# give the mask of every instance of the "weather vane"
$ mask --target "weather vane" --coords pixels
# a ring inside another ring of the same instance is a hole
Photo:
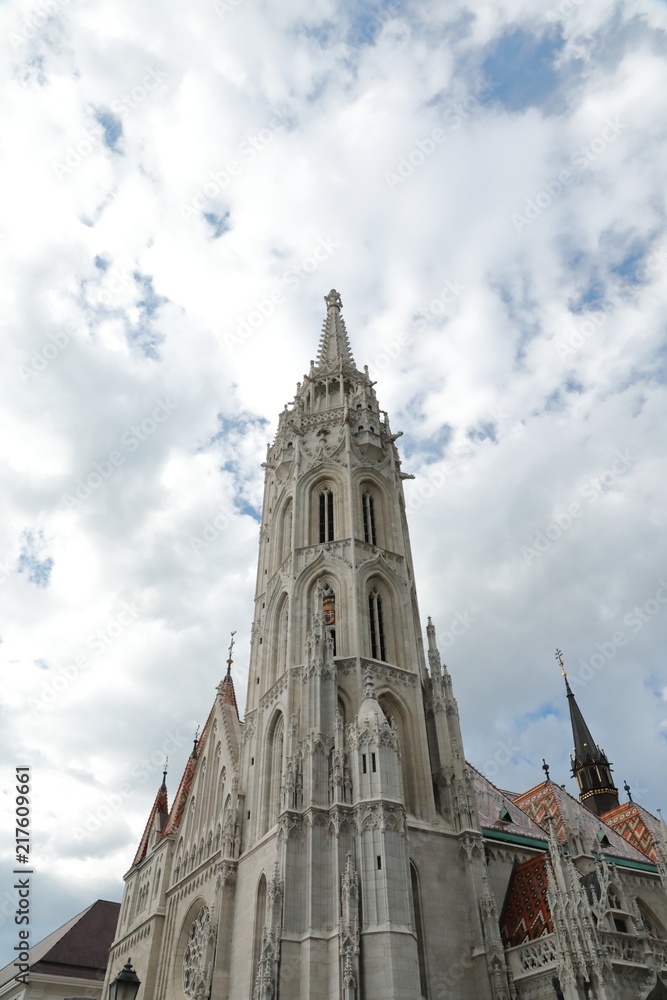
[[[556,658],[561,668],[562,675],[565,677],[567,676],[564,667],[564,663],[561,649],[556,649]]]
[[[628,796],[629,802],[632,803],[633,801],[631,792],[631,788],[626,780],[623,787],[626,792]]]
[[[231,671],[231,666],[233,661],[232,656],[233,648],[235,644],[234,637],[237,631],[232,631],[230,643],[228,651],[227,668],[227,674],[229,675]]]
[[[550,781],[550,768],[548,764],[546,762],[545,758],[543,758],[543,763],[542,768],[545,773],[547,782],[548,781]]]

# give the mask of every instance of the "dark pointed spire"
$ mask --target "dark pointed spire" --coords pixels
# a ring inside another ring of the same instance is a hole
[[[564,665],[561,651],[557,650],[556,655],[565,683],[570,713],[574,746],[571,756],[572,774],[577,780],[579,786],[580,800],[590,811],[600,816],[619,805],[618,791],[613,782],[611,765],[602,749],[596,744],[580,710],[568,681]]]
[[[217,689],[223,704],[228,704],[234,708],[238,717],[238,708],[233,681],[231,674],[231,669],[233,662],[232,654],[235,642],[234,637],[237,631],[232,631],[228,652],[227,667],[226,675],[219,685]]]
[[[323,325],[316,363],[317,367],[330,364],[337,361],[346,363],[355,368],[355,364],[352,354],[344,320],[341,315],[342,300],[338,292],[332,289],[324,298],[327,305],[327,315]]]

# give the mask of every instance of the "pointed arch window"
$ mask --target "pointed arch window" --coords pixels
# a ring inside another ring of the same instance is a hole
[[[264,832],[276,823],[281,809],[283,768],[284,722],[282,714],[278,714],[270,731],[267,775],[268,779],[268,786],[266,790],[268,801],[268,810],[267,821],[264,826]]]
[[[258,884],[255,908],[255,914],[253,942],[252,967],[253,971],[253,981],[256,986],[259,976],[263,933],[266,921],[266,912],[267,884],[265,875],[263,872]],[[252,995],[258,995],[254,991]]]
[[[281,564],[289,555],[292,548],[293,512],[293,502],[291,497],[287,502],[283,512],[281,526],[280,551],[280,556]]]
[[[419,965],[420,983],[422,998],[428,998],[428,983],[426,971],[426,963],[424,943],[423,923],[418,874],[414,863],[410,861],[412,912],[413,924],[417,939],[418,959]]]
[[[377,541],[375,517],[375,504],[373,495],[367,492],[362,495],[363,526],[364,532],[364,541],[372,545],[376,545]]]
[[[334,540],[334,518],[333,493],[330,489],[326,488],[319,494],[319,538],[320,542],[328,542]]]
[[[280,614],[278,637],[277,662],[277,676],[281,676],[287,668],[288,635],[289,625],[289,601],[286,599]]]
[[[322,610],[325,627],[332,640],[333,648],[333,655],[337,656],[336,637],[336,616],[335,593],[331,584],[326,584],[323,591]]]
[[[368,599],[369,619],[369,626],[371,650],[371,656],[375,659],[386,661],[386,653],[382,597],[376,588],[370,592]]]

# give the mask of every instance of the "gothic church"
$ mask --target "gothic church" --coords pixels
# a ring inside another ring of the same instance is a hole
[[[411,554],[399,452],[386,413],[380,410],[371,378],[355,366],[337,292],[331,290],[317,358],[280,418],[275,440],[268,450],[245,718],[239,717],[229,657],[226,672],[170,807],[163,781],[128,874],[106,985],[130,958],[142,983],[138,1000],[627,1000],[667,1000],[667,827],[636,803],[620,804],[609,761],[594,742],[566,679],[575,748],[572,768],[579,785],[579,801],[548,778],[522,795],[501,791],[466,762],[451,676],[441,661],[431,620],[424,649]]]

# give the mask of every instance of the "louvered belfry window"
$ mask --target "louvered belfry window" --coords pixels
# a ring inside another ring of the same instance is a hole
[[[319,500],[319,528],[320,542],[328,542],[334,540],[334,519],[333,496],[332,490],[325,489],[320,493]]]
[[[372,545],[377,545],[376,536],[374,498],[370,493],[365,493],[362,498],[364,539],[366,542]]]
[[[371,654],[372,658],[386,661],[386,654],[382,602],[382,598],[376,589],[369,594],[368,602],[369,608],[369,622],[371,646]]]

